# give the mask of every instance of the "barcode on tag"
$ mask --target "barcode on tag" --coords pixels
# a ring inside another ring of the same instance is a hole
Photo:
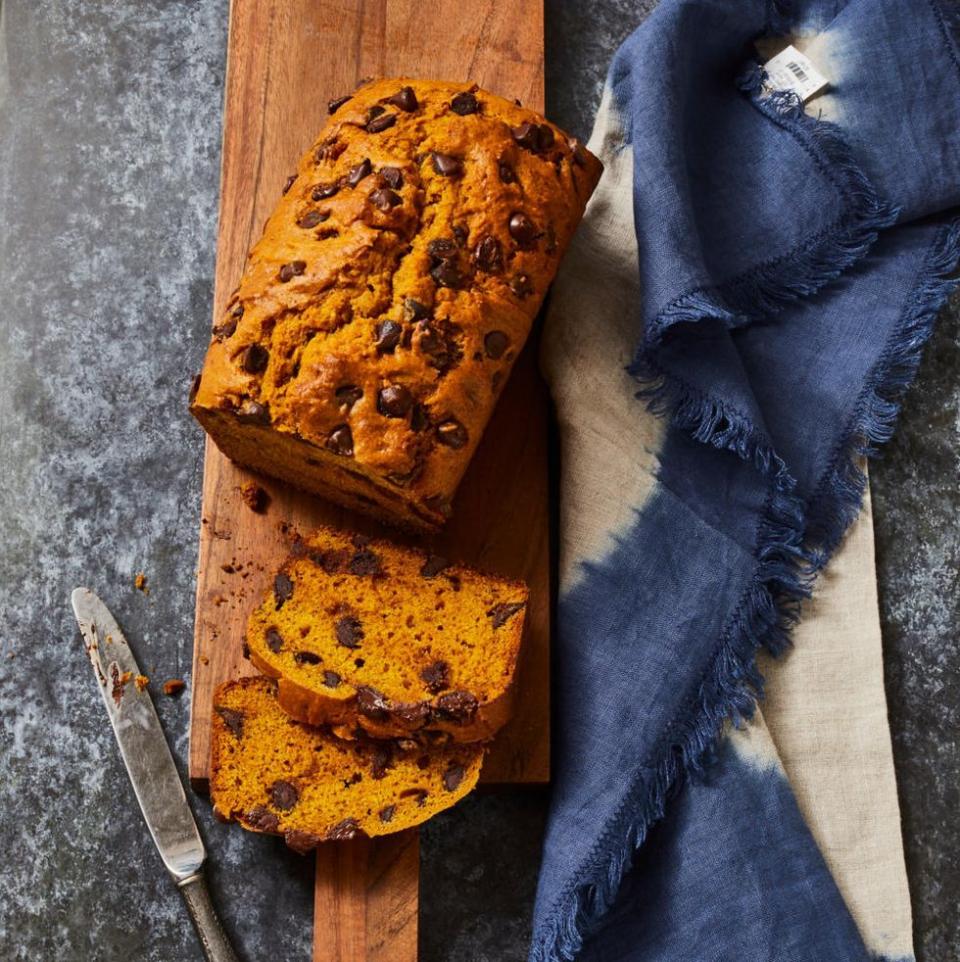
[[[768,87],[773,90],[788,90],[796,93],[804,103],[829,85],[829,81],[816,68],[808,57],[791,45],[786,48],[768,61],[765,66]]]

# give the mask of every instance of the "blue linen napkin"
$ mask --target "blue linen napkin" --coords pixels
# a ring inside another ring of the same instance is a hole
[[[754,662],[759,649],[781,654],[813,579],[831,557],[860,508],[865,481],[859,462],[891,436],[901,394],[910,381],[960,255],[960,13],[942,0],[665,0],[615,55],[592,143],[608,168],[563,272],[576,275],[579,290],[553,307],[545,341],[545,364],[559,408],[564,466],[561,524],[568,555],[562,559],[556,666],[554,787],[535,912],[531,962],[576,958],[654,962],[866,960],[871,957],[781,775],[748,767],[720,734],[726,721],[750,717],[763,684]],[[830,85],[808,102],[770,82],[756,49],[776,50],[788,42],[803,50]],[[591,331],[591,304],[605,302],[610,330]],[[636,392],[664,418],[646,423]]]

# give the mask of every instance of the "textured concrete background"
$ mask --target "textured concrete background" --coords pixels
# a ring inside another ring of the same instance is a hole
[[[79,2],[0,0],[0,409],[0,667],[0,844],[0,959],[166,962],[201,958],[181,906],[144,831],[67,608],[69,589],[87,581],[113,606],[151,678],[189,677],[202,438],[185,413],[184,396],[205,349],[211,306],[227,0]],[[960,404],[960,302],[944,314],[894,442],[873,474],[888,686],[921,962],[953,959],[960,937],[956,906],[960,890],[958,617]],[[435,820],[424,832],[421,954],[424,962],[521,962],[525,951],[544,809],[542,792],[477,797]],[[295,961],[309,958],[312,861],[288,854],[280,843],[213,822],[205,801],[193,802],[213,859],[212,881],[226,924],[248,957]],[[548,103],[556,122],[587,135],[606,64],[645,5],[602,0],[583,18],[580,4],[548,0]],[[179,761],[186,757],[188,701],[157,697],[158,708]],[[149,576],[150,595],[133,590],[133,575],[143,569]]]

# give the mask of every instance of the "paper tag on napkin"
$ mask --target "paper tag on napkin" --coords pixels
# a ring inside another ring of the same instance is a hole
[[[794,47],[790,45],[769,60],[764,67],[767,74],[767,86],[774,90],[788,90],[797,94],[804,103],[829,85],[829,81],[816,68],[810,59]]]

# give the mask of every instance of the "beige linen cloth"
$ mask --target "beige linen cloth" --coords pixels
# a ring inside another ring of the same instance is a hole
[[[780,660],[763,659],[768,692],[752,724],[729,735],[738,751],[763,766],[780,765],[786,773],[803,814],[870,951],[893,958],[913,957],[912,923],[883,679],[882,646],[878,613],[872,517],[868,493],[861,515],[817,585],[793,634],[794,648]],[[557,397],[563,465],[560,561],[561,592],[575,585],[582,562],[602,558],[612,546],[611,536],[652,490],[664,424],[635,398],[636,383],[625,371],[636,346],[635,307],[638,302],[637,247],[632,216],[633,156],[619,141],[620,124],[610,121],[611,100],[606,90],[589,147],[605,162],[604,174],[554,287],[543,345],[543,367],[547,377],[564,383]],[[616,390],[611,390],[611,372],[620,372]],[[598,372],[605,372],[603,384],[594,383]]]

